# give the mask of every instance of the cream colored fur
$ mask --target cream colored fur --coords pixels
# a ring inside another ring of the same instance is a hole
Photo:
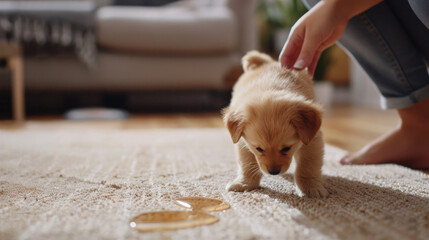
[[[228,191],[248,191],[259,187],[260,181],[264,173],[274,175],[284,173],[288,169],[293,157],[296,159],[295,183],[302,194],[311,197],[324,197],[329,194],[322,184],[321,175],[321,168],[323,163],[324,147],[322,134],[320,130],[321,120],[321,107],[314,102],[314,93],[312,87],[312,79],[306,71],[298,71],[281,68],[280,64],[267,55],[253,51],[246,54],[242,60],[244,72],[234,87],[231,103],[224,111],[224,121],[236,146],[238,155],[239,169],[237,178],[226,187]]]

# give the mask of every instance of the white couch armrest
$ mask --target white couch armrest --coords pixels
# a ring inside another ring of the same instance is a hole
[[[251,50],[254,50],[258,48],[258,38],[257,23],[256,19],[257,17],[256,12],[258,0],[227,0],[227,5],[234,13],[237,18],[238,27],[239,31],[239,42],[238,47],[239,51],[242,55]]]

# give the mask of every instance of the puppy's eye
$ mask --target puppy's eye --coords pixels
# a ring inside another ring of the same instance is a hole
[[[262,148],[258,147],[257,146],[256,150],[261,153],[264,153],[264,150]]]
[[[281,149],[281,153],[284,154],[285,154],[292,148],[290,147],[283,147],[285,148]]]

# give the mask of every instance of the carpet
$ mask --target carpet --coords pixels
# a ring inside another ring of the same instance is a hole
[[[429,234],[429,179],[427,174],[391,164],[372,166],[339,166],[338,159],[345,153],[337,148],[327,145],[323,171],[326,187],[332,193],[328,199],[313,199],[298,197],[293,182],[293,167],[283,176],[270,176],[263,178],[262,188],[249,192],[241,193],[225,192],[225,185],[236,176],[236,165],[232,143],[226,130],[222,129],[162,129],[158,130],[93,130],[89,131],[63,130],[38,131],[34,130],[0,131],[0,239],[320,239],[426,239]],[[127,222],[133,217],[146,211],[183,210],[172,200],[187,196],[198,196],[222,199],[231,205],[231,209],[211,213],[219,217],[220,221],[211,225],[171,231],[140,233],[130,228]]]

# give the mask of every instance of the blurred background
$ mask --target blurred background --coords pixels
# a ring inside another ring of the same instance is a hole
[[[0,119],[9,119],[13,118],[14,84],[16,76],[23,76],[23,95],[26,116],[63,115],[67,118],[73,118],[73,113],[97,109],[113,109],[119,111],[119,118],[136,113],[159,112],[209,112],[217,111],[229,103],[232,86],[241,74],[240,58],[249,50],[257,49],[277,58],[292,26],[307,11],[300,0],[118,0],[68,1],[59,0],[41,1],[16,1],[0,1]],[[378,92],[368,78],[340,47],[334,46],[324,52],[318,64],[315,76],[315,89],[318,100],[327,108],[340,105],[373,107],[379,108]],[[13,59],[21,59],[22,65],[13,65]]]

